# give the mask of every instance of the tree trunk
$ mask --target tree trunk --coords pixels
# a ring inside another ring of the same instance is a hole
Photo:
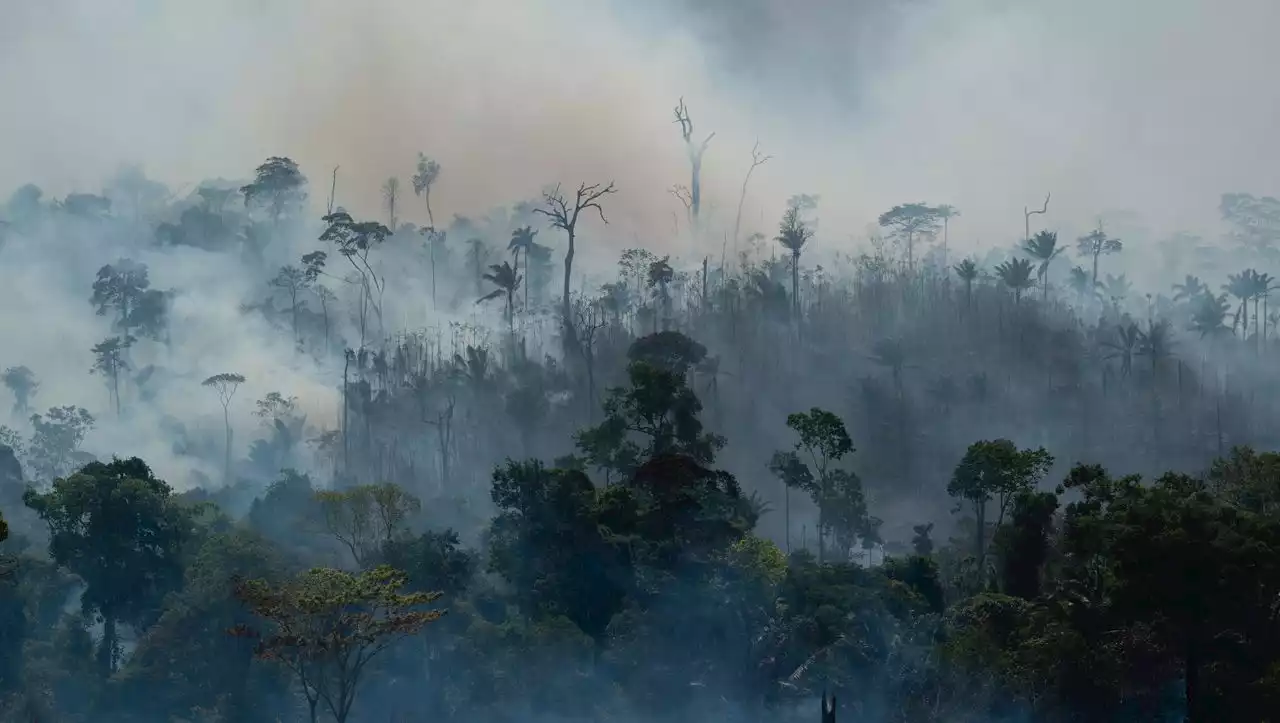
[[[229,422],[229,405],[224,404],[225,451],[224,468],[224,484],[231,485],[231,457],[232,429]]]
[[[565,255],[564,264],[562,311],[562,321],[564,329],[564,342],[568,349],[576,348],[576,331],[572,323],[571,306],[571,282],[572,266],[575,254],[575,232],[568,230],[568,248]]]

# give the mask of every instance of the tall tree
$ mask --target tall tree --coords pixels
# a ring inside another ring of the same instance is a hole
[[[1039,263],[1037,273],[1042,280],[1043,290],[1043,301],[1047,303],[1050,265],[1055,258],[1066,250],[1062,247],[1057,246],[1057,233],[1049,231],[1040,231],[1023,244],[1023,248],[1026,253]]]
[[[133,337],[126,336],[122,337],[109,337],[92,348],[95,359],[91,372],[103,375],[107,380],[111,401],[115,408],[118,418],[122,413],[122,408],[120,390],[120,375],[129,369],[129,364],[125,356],[126,351],[134,341]]]
[[[701,193],[701,172],[703,157],[710,142],[715,136],[714,131],[698,144],[693,138],[694,128],[692,120],[684,101],[681,97],[674,110],[675,122],[680,125],[682,137],[691,166],[691,179],[689,193],[689,212],[696,231],[700,225]]]
[[[280,663],[295,676],[307,700],[311,723],[318,723],[320,704],[340,723],[348,721],[362,682],[367,678],[368,664],[400,639],[417,634],[427,625],[441,618],[445,611],[423,609],[440,598],[440,592],[400,593],[408,581],[404,574],[384,565],[356,575],[332,569],[315,568],[287,584],[276,586],[261,580],[236,580],[234,594],[271,627],[266,634],[243,625],[232,632],[257,640],[255,654],[261,659]]]
[[[240,188],[246,207],[256,204],[264,205],[269,211],[273,226],[277,226],[285,213],[300,207],[306,198],[306,179],[295,162],[287,157],[270,157],[256,169],[254,181]]]
[[[377,272],[370,262],[370,253],[391,236],[391,230],[379,223],[371,221],[357,222],[347,212],[340,210],[323,218],[327,226],[319,240],[333,243],[337,246],[340,254],[347,259],[360,278],[362,296],[361,303],[361,346],[365,340],[365,309],[372,307],[379,322],[380,330],[382,326],[382,297],[385,290],[385,277]]]
[[[269,282],[270,286],[279,290],[286,295],[289,300],[292,330],[295,345],[301,345],[301,337],[299,327],[299,310],[301,305],[298,298],[313,284],[315,276],[307,270],[291,265],[281,266],[275,277]]]
[[[970,503],[976,520],[975,543],[975,556],[980,582],[986,578],[986,561],[987,517],[989,504],[995,500],[997,514],[994,527],[999,529],[1010,506],[1017,495],[1033,489],[1035,485],[1048,471],[1054,458],[1042,448],[1020,450],[1006,438],[991,441],[983,440],[971,444],[955,470],[947,488],[948,494]]]
[[[922,237],[933,238],[939,230],[941,217],[938,209],[922,203],[910,203],[896,206],[880,215],[878,221],[880,226],[891,230],[892,235],[904,241],[907,251],[907,267],[909,271],[914,270],[914,245],[916,240]]]
[[[513,229],[508,245],[508,250],[513,256],[515,270],[519,272],[519,257],[522,252],[525,256],[525,277],[528,278],[530,261],[529,256],[535,244],[535,239],[538,232],[529,226]],[[529,283],[525,283],[524,313],[529,314],[528,302]]]
[[[1031,288],[1033,284],[1032,273],[1032,263],[1025,259],[1014,258],[1006,261],[994,268],[999,279],[1014,293],[1015,303],[1020,303],[1021,296],[1024,291]]]
[[[775,240],[788,250],[790,255],[792,283],[792,313],[793,323],[799,325],[801,316],[798,288],[799,280],[799,264],[802,250],[806,243],[812,239],[815,231],[802,219],[802,203],[792,198],[779,224],[779,232]]]
[[[429,218],[429,227],[435,229],[434,218],[431,205],[431,192],[441,173],[441,167],[439,163],[419,152],[416,172],[412,178],[414,194],[423,198]]]
[[[48,492],[40,493],[28,488],[23,501],[49,525],[49,555],[55,562],[76,574],[86,584],[80,600],[85,613],[96,613],[103,621],[104,631],[98,659],[104,676],[115,671],[119,657],[117,623],[140,625],[149,624],[162,598],[181,584],[183,547],[191,532],[190,514],[173,498],[168,484],[156,478],[143,460],[133,458],[106,463],[93,462],[69,477],[56,479]]]
[[[522,278],[509,263],[505,261],[501,264],[494,264],[490,266],[490,271],[482,277],[498,287],[475,302],[479,303],[503,296],[507,297],[504,315],[509,325],[509,329],[512,339],[514,339],[514,295],[521,284]]]
[[[737,209],[732,240],[735,256],[737,252],[742,213],[749,182],[756,168],[760,167],[773,158],[769,155],[764,155],[759,149],[758,140],[753,147],[751,163],[745,174],[741,188],[740,197]]]
[[[1117,253],[1123,250],[1123,242],[1118,239],[1109,237],[1101,227],[1078,239],[1077,244],[1078,254],[1090,258],[1092,262],[1092,284],[1095,289],[1098,285],[1098,274],[1099,260],[1101,256]]]
[[[549,217],[551,227],[563,230],[567,235],[568,247],[565,255],[562,302],[562,325],[565,344],[571,348],[576,346],[575,329],[572,313],[571,284],[572,265],[574,260],[577,226],[581,212],[588,209],[596,210],[602,222],[608,223],[600,204],[602,198],[617,191],[612,181],[606,185],[594,184],[588,185],[584,182],[578,188],[571,203],[561,192],[559,185],[543,195],[543,206],[533,212]]]
[[[953,206],[948,204],[943,204],[936,207],[937,216],[942,221],[943,227],[943,263],[944,269],[948,262],[949,240],[949,221],[960,216],[961,212]]]
[[[966,299],[966,308],[972,307],[972,287],[973,283],[979,276],[980,270],[977,264],[971,259],[965,259],[954,267],[957,277],[961,279],[965,285]]]
[[[244,376],[236,373],[220,373],[207,378],[202,382],[203,386],[211,388],[215,391],[224,410],[225,448],[224,471],[224,483],[230,485],[232,478],[232,457],[231,453],[232,441],[232,429],[229,418],[229,405],[240,385],[246,381]]]
[[[135,324],[135,316],[142,297],[150,286],[147,265],[127,259],[120,259],[114,264],[105,265],[98,270],[96,279],[92,286],[92,294],[90,301],[99,316],[105,316],[109,310],[113,310],[116,318],[112,326],[128,337]]]
[[[394,232],[398,227],[398,219],[396,211],[400,192],[400,182],[398,178],[394,177],[390,177],[382,185],[381,190],[384,206],[388,213],[388,227]]]

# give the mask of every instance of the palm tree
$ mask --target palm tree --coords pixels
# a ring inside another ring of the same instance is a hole
[[[1083,300],[1087,293],[1096,298],[1097,294],[1097,290],[1088,272],[1080,266],[1076,266],[1071,269],[1068,282],[1068,286],[1077,295],[1077,305],[1083,307]]]
[[[797,203],[790,203],[779,225],[779,232],[775,240],[790,252],[791,256],[792,288],[792,302],[794,319],[798,322],[800,315],[800,308],[798,291],[799,277],[799,261],[803,247],[814,236],[814,231],[801,217],[801,205]]]
[[[1190,324],[1190,330],[1197,332],[1200,338],[1211,337],[1217,337],[1231,329],[1224,323],[1230,307],[1226,294],[1215,296],[1205,290],[1192,301],[1192,308]]]
[[[1173,285],[1172,290],[1175,292],[1174,301],[1193,301],[1199,298],[1201,294],[1208,292],[1208,287],[1196,276],[1188,274],[1183,282]]]
[[[1122,378],[1129,376],[1132,370],[1132,362],[1134,355],[1138,353],[1139,345],[1142,334],[1137,325],[1131,322],[1126,326],[1122,325],[1116,326],[1116,339],[1103,342],[1103,346],[1110,351],[1103,357],[1108,360],[1118,358],[1121,363],[1121,374]]]
[[[538,232],[529,226],[514,229],[508,244],[508,250],[512,253],[516,271],[520,270],[518,262],[521,252],[525,254],[526,263],[525,268],[525,277],[529,275],[529,252],[535,242],[535,238]],[[528,284],[525,284],[525,294],[524,303],[525,313],[528,314]]]
[[[966,259],[953,267],[957,275],[965,283],[966,293],[966,308],[971,307],[972,295],[972,283],[979,277],[980,270],[977,264],[971,259]]]
[[[1023,249],[1034,260],[1039,262],[1037,273],[1042,280],[1043,286],[1043,299],[1046,303],[1049,278],[1048,274],[1051,262],[1059,255],[1064,252],[1065,248],[1057,246],[1057,233],[1045,230],[1039,232],[1030,239],[1024,242]]]
[[[513,311],[514,307],[514,295],[521,283],[522,279],[508,261],[501,264],[490,264],[490,272],[483,275],[484,279],[498,287],[475,302],[479,303],[506,295],[506,315],[509,325],[509,331],[514,339]]]
[[[1266,300],[1273,289],[1274,278],[1269,274],[1250,270],[1250,285],[1253,291],[1254,311],[1255,341],[1260,350],[1265,328],[1261,323],[1265,318],[1266,308],[1265,310]],[[1264,308],[1259,309],[1260,303]]]
[[[1227,284],[1223,285],[1222,289],[1229,295],[1241,301],[1232,325],[1233,330],[1239,322],[1243,331],[1242,338],[1247,340],[1248,334],[1248,324],[1249,314],[1248,303],[1255,293],[1253,279],[1254,271],[1250,269],[1240,273],[1229,275]]]
[[[1027,289],[1031,288],[1033,284],[1032,277],[1032,263],[1028,260],[1014,258],[1006,261],[995,268],[996,273],[1003,283],[1013,291],[1015,296],[1015,304],[1020,303],[1021,294]]]

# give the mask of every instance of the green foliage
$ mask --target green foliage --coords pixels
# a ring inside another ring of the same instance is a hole
[[[362,485],[338,491],[316,491],[314,495],[321,528],[346,548],[358,566],[363,566],[371,556],[401,535],[406,520],[421,509],[421,501],[394,484],[385,483],[377,485]]]
[[[78,575],[87,585],[80,601],[85,612],[100,614],[107,627],[100,658],[104,670],[114,671],[118,654],[114,632],[115,623],[145,624],[155,619],[162,597],[179,586],[182,578],[182,550],[191,533],[190,513],[173,501],[168,484],[156,478],[141,459],[133,458],[106,463],[93,462],[69,477],[55,480],[51,490],[41,494],[30,488],[24,495],[24,502],[49,525],[49,555],[55,562]]]
[[[307,698],[312,722],[317,721],[317,704],[321,704],[340,723],[348,720],[369,662],[401,638],[413,635],[441,617],[445,611],[422,609],[439,599],[440,593],[398,592],[408,581],[404,574],[385,565],[357,575],[326,568],[311,569],[289,583],[275,586],[263,580],[237,580],[234,593],[254,614],[268,622],[272,629],[264,634],[244,625],[233,629],[235,634],[256,639],[255,655],[260,659],[278,662],[293,674]]]
[[[591,464],[626,478],[635,473],[644,460],[663,455],[686,455],[699,463],[709,464],[724,443],[723,437],[704,431],[699,416],[702,405],[681,374],[637,360],[626,368],[631,386],[610,388],[604,403],[605,420],[598,425],[581,431],[576,435],[577,445]]]

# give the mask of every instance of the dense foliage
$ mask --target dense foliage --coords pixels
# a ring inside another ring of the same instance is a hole
[[[387,181],[388,221],[359,220],[332,202],[319,229],[308,224],[308,181],[290,158],[269,158],[246,184],[210,183],[174,202],[138,174],[119,177],[103,196],[76,194],[52,203],[27,186],[8,203],[5,245],[109,237],[111,257],[83,279],[86,318],[103,317],[91,372],[107,383],[102,410],[63,405],[38,412],[40,359],[16,360],[2,375],[23,428],[0,427],[0,531],[6,555],[0,587],[0,690],[4,719],[49,721],[522,720],[810,719],[824,689],[850,721],[1261,721],[1280,709],[1280,456],[1263,450],[1278,429],[1266,369],[1277,353],[1269,268],[1280,231],[1264,222],[1280,203],[1235,193],[1223,197],[1223,215],[1243,244],[1214,258],[1226,267],[1221,297],[1195,275],[1144,302],[1108,264],[1133,249],[1099,229],[1076,241],[1080,267],[1053,263],[1067,248],[1052,231],[1029,232],[1016,249],[958,262],[933,244],[957,210],[913,202],[886,211],[867,252],[811,267],[815,197],[794,197],[778,225],[776,255],[734,231],[736,258],[694,265],[632,247],[622,252],[616,275],[582,284],[581,258],[616,189],[587,183],[479,220],[458,217],[438,228],[428,199],[443,170],[423,155],[411,187],[427,203],[428,227],[397,222],[399,182]],[[256,286],[236,317],[268,328],[289,359],[336,391],[337,410],[255,385],[250,369],[176,369],[179,289],[158,290],[144,261],[193,253],[233,262]],[[164,441],[192,475],[171,487],[128,447],[98,459],[81,447],[105,424]],[[160,395],[207,397],[216,424],[144,416]],[[428,305],[434,320],[487,311],[498,314],[410,332],[394,323],[406,308]],[[561,279],[534,225],[566,242]],[[690,206],[690,223],[701,233],[711,221]],[[252,405],[257,429],[235,421]]]

